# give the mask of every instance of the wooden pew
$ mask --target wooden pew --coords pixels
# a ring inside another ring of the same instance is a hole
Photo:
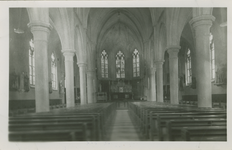
[[[150,108],[148,109],[144,109],[141,120],[141,128],[143,133],[144,131],[145,136],[149,137],[148,136],[148,131],[150,127],[150,120],[152,116],[156,116],[156,114],[169,114],[176,113],[174,114],[180,113],[178,114],[188,113],[188,111],[187,110],[179,109],[173,109],[167,108],[169,109],[160,108],[156,109],[158,108]]]
[[[12,117],[9,120],[9,138],[14,139],[14,136],[19,137],[18,140],[22,139],[21,131],[26,129],[37,130],[33,134],[28,131],[26,134],[29,137],[36,134],[45,134],[44,130],[48,131],[49,134],[51,130],[51,136],[57,134],[60,130],[62,134],[66,134],[65,138],[66,137],[72,137],[71,140],[76,140],[77,138],[76,132],[78,132],[78,135],[82,135],[82,140],[90,140],[85,136],[91,131],[91,140],[101,140],[101,136],[99,136],[101,133],[100,128],[103,132],[104,125],[104,121],[105,122],[109,121],[112,117],[115,106],[114,104],[109,104],[105,105],[101,104],[98,108],[92,108],[97,105],[83,107],[79,107],[80,109],[73,108],[71,109],[63,109],[59,111],[55,111],[40,113],[31,114],[22,116]],[[86,127],[84,133],[80,133],[81,129],[80,124],[84,123]],[[67,127],[72,130],[68,131]],[[52,139],[47,138],[51,141]],[[51,126],[54,125],[54,128]]]
[[[227,130],[226,126],[211,126],[209,127],[183,127],[181,131],[181,140],[184,141],[226,141],[227,139]]]
[[[46,116],[41,117],[39,116],[38,118],[34,116],[35,117],[25,118],[21,117],[15,118],[10,118],[9,121],[9,131],[12,131],[12,128],[15,132],[17,127],[18,129],[18,131],[23,130],[27,130],[27,128],[24,128],[24,126],[29,128],[36,129],[37,126],[40,125],[38,128],[49,129],[50,125],[48,124],[58,124],[56,125],[60,127],[59,129],[62,130],[61,125],[63,125],[63,130],[65,130],[67,129],[65,124],[70,125],[68,124],[73,124],[74,127],[76,125],[74,124],[85,123],[86,123],[86,128],[91,135],[91,140],[97,140],[96,133],[97,129],[95,121],[96,121],[94,117],[92,116],[71,116],[67,117],[63,116],[54,116],[54,118],[51,116],[46,117]]]
[[[64,112],[66,113],[62,113],[50,114],[52,113],[47,114],[43,113],[44,114],[37,114],[21,116],[10,118],[9,119],[9,123],[13,123],[13,121],[17,123],[17,120],[26,120],[31,121],[37,119],[50,119],[54,120],[55,119],[59,121],[60,122],[64,122],[61,120],[68,121],[74,121],[78,119],[81,121],[80,118],[90,118],[91,121],[92,119],[92,124],[87,124],[88,126],[88,128],[92,128],[95,135],[95,140],[100,140],[101,138],[101,126],[102,128],[101,114],[99,113],[84,113],[68,112]],[[90,120],[89,122],[91,122]]]
[[[150,126],[151,127],[150,134],[150,140],[154,141],[154,135],[157,134],[158,140],[162,141],[164,137],[163,136],[162,132],[166,126],[166,121],[179,119],[184,120],[202,119],[210,119],[208,118],[215,119],[222,119],[220,118],[226,119],[226,114],[222,114],[214,115],[203,113],[204,114],[196,113],[188,113],[179,115],[178,112],[175,116],[175,114],[169,114],[169,117],[168,114],[159,114],[155,117],[151,117]]]
[[[148,135],[149,122],[150,118],[149,120],[150,115],[156,115],[158,113],[167,113],[169,115],[170,115],[169,113],[171,112],[175,113],[179,113],[179,115],[185,114],[185,115],[189,113],[194,113],[195,111],[195,113],[199,112],[199,114],[205,113],[210,114],[208,113],[213,114],[219,114],[219,113],[223,114],[226,112],[224,111],[211,111],[207,112],[194,110],[189,109],[191,110],[184,108],[186,109],[180,108],[162,108],[164,107],[158,108],[153,108],[147,107],[149,108],[142,108],[143,110],[141,114],[136,118],[140,118],[136,120],[139,120],[139,124],[142,129],[142,132],[145,132],[145,135]]]
[[[105,133],[104,132],[107,126],[106,127],[106,123],[110,123],[112,120],[113,116],[115,112],[114,110],[116,109],[116,104],[114,103],[96,104],[90,104],[74,107],[67,109],[54,110],[49,112],[41,113],[36,113],[36,116],[41,115],[47,115],[45,116],[57,114],[63,115],[65,114],[70,116],[71,115],[92,115],[96,115],[97,119],[98,129],[97,127],[98,134],[100,137],[98,138],[102,139],[102,137]]]
[[[196,119],[219,119],[223,118],[226,119],[226,114],[225,110],[217,109],[203,109],[197,108],[194,106],[179,105],[175,106],[165,104],[161,104],[155,105],[158,103],[154,102],[149,102],[141,103],[135,102],[137,103],[129,103],[128,108],[130,109],[130,113],[132,117],[141,129],[140,132],[144,135],[146,139],[149,134],[149,136],[150,140],[154,140],[154,135],[157,134],[159,140],[163,140],[163,132],[161,132],[165,127],[167,121],[171,119],[191,120]],[[164,117],[162,116],[166,116],[166,118]]]
[[[10,129],[9,136],[9,141],[85,141],[89,140],[89,136],[87,130],[86,131],[87,125],[84,123],[79,123],[71,124],[65,123],[61,124],[53,123],[38,123],[36,124],[26,124],[10,125],[9,128]],[[63,129],[65,125],[66,129]]]
[[[166,113],[177,112],[185,112],[187,111],[182,108],[175,108],[177,109],[169,108],[165,109],[162,107],[154,107],[154,106],[149,104],[148,106],[144,105],[139,106],[132,103],[129,103],[128,108],[131,110],[129,111],[132,117],[132,120],[139,126],[140,132],[143,134],[141,135],[146,137],[144,138],[148,138],[148,129],[150,125],[149,124],[149,116],[150,112],[162,113]]]
[[[208,126],[217,126],[221,125],[225,126],[227,122],[226,119],[215,119],[209,118],[211,119],[202,119],[184,120],[171,120],[166,122],[166,133],[167,134],[163,133],[165,142],[166,141],[173,141],[178,140],[181,136],[181,129],[184,127],[191,127]]]
[[[179,115],[180,116],[194,113],[194,114],[198,115],[197,114],[203,115],[201,114],[224,114],[225,112],[218,111],[202,112],[201,111],[199,112],[196,110],[191,110],[191,112],[188,111],[188,110],[181,108],[167,108],[167,109],[162,107],[160,108],[154,108],[146,107],[141,109],[143,110],[139,116],[137,116],[137,122],[139,125],[142,133],[144,133],[145,138],[148,138],[149,134],[150,124],[150,115],[154,115],[152,116],[156,117],[156,114],[160,113],[164,115],[164,113],[170,116],[171,112],[175,113],[175,115]],[[134,116],[136,116],[135,113]]]

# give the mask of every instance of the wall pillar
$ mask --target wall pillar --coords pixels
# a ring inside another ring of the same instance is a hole
[[[65,78],[66,84],[65,82],[66,92],[66,105],[67,109],[69,107],[73,107],[75,106],[74,93],[74,74],[73,61],[74,51],[70,50],[62,50],[63,54],[65,58]]]
[[[93,80],[93,71],[91,70],[89,71],[87,71],[87,95],[88,103],[94,103],[94,97],[93,92],[94,94]]]
[[[196,50],[196,75],[197,87],[198,103],[198,107],[212,107],[212,92],[211,87],[212,89],[211,82],[211,66],[210,53],[209,40],[210,32],[210,28],[212,25],[212,21],[216,20],[214,19],[216,18],[211,15],[203,15],[195,17],[190,21],[190,23],[195,30]]]
[[[151,70],[151,100],[149,101],[157,101],[156,98],[156,68],[152,67]]]
[[[157,61],[155,62],[156,66],[157,78],[157,100],[158,102],[162,102],[164,101],[163,98],[163,61]]]
[[[80,97],[81,101],[80,99],[80,104],[87,104],[87,100],[86,89],[86,64],[84,63],[78,63],[80,76]]]
[[[179,78],[178,77],[178,54],[180,47],[181,46],[172,46],[167,49],[169,56],[169,62],[170,78],[170,100],[171,104],[179,104],[178,94],[179,90],[178,83]]]
[[[93,102],[96,103],[97,102],[96,95],[97,90],[96,87],[97,82],[96,84],[96,78],[94,76],[93,81]]]
[[[48,51],[47,47],[49,34],[52,27],[48,24],[40,22],[39,22],[34,23],[32,22],[27,25],[31,28],[31,31],[33,35],[34,40],[35,58],[35,106],[36,112],[44,112],[49,111],[49,84],[48,65],[48,55],[47,51]]]

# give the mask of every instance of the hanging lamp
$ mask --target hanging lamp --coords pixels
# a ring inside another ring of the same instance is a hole
[[[19,17],[19,21],[18,28],[16,30],[14,27],[14,32],[18,34],[23,34],[25,32],[20,28],[21,22],[21,17],[22,9],[21,7]]]

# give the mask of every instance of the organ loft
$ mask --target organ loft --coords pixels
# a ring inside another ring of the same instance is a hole
[[[8,140],[12,142],[19,141],[23,142],[34,141],[227,141],[227,22],[227,8],[222,7],[212,8],[196,7],[166,8],[150,7],[128,8],[124,7],[86,8],[73,7],[63,8],[54,8],[12,7],[9,11],[9,126]]]

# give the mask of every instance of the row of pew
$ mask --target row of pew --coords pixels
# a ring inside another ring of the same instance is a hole
[[[174,105],[155,102],[136,102],[132,103],[128,103],[128,107],[132,119],[135,123],[139,130],[139,133],[143,136],[144,140],[155,141],[227,141],[227,127],[226,129],[227,121],[227,116],[226,111],[222,109],[204,108],[199,108],[191,106],[186,107],[186,105]]]
[[[18,109],[15,109],[11,110],[10,108],[9,112],[9,115],[10,117],[19,115],[31,113],[35,113],[35,107],[31,106],[31,107],[22,108]],[[66,104],[53,104],[55,105],[50,105],[49,108],[51,110],[55,109],[64,108],[66,107]],[[79,103],[75,103],[75,105],[80,105]]]
[[[89,104],[77,106],[70,108],[64,108],[52,110],[48,112],[35,113],[20,115],[12,117],[9,117],[9,141],[15,141],[13,142],[20,141],[100,141],[104,140],[106,135],[107,125],[111,122],[115,112],[116,107],[116,103],[108,103],[100,104],[94,103],[96,104]]]

